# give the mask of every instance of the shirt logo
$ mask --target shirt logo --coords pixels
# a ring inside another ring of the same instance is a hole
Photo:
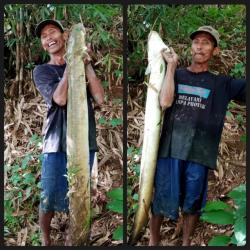
[[[200,87],[191,86],[183,84],[178,84],[178,94],[190,94],[195,95],[201,97],[205,99],[207,99],[211,91],[211,90]]]

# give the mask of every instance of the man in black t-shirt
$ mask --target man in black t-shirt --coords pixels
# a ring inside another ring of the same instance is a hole
[[[66,63],[64,59],[65,51],[65,44],[68,36],[60,22],[55,20],[48,19],[43,21],[36,26],[36,35],[40,38],[43,49],[48,52],[50,58],[49,62],[35,67],[33,74],[34,81],[37,88],[43,97],[47,105],[48,109],[46,124],[44,132],[43,151],[43,159],[41,175],[41,186],[42,190],[41,194],[39,212],[39,222],[42,233],[42,244],[46,246],[51,245],[50,232],[50,224],[55,211],[64,212],[68,212],[68,200],[67,195],[68,189],[66,163],[67,163],[66,154],[66,134],[67,106],[68,76]],[[89,133],[90,167],[92,168],[95,153],[97,150],[94,111],[92,107],[91,98],[99,105],[103,103],[104,97],[104,91],[102,87],[101,82],[97,77],[91,65],[90,60],[85,59],[85,70],[88,81],[87,97],[89,120]],[[70,245],[70,242],[65,243]]]
[[[246,80],[234,79],[230,76],[216,75],[208,71],[210,59],[219,52],[219,33],[212,26],[203,26],[191,34],[192,43],[191,47],[192,59],[191,65],[187,68],[177,69],[178,57],[172,49],[170,54],[163,52],[163,57],[168,64],[166,74],[159,97],[159,101],[162,108],[165,112],[159,147],[158,157],[154,185],[155,190],[152,205],[152,216],[150,222],[150,240],[149,245],[158,245],[160,240],[160,228],[164,216],[177,221],[179,214],[179,208],[181,208],[183,213],[183,246],[189,246],[191,241],[192,236],[202,208],[204,207],[206,202],[208,169],[215,169],[218,152],[218,148],[223,128],[224,120],[228,104],[232,99],[245,102],[246,90]]]

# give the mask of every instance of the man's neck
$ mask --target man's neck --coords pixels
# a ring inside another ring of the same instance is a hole
[[[192,64],[188,67],[187,68],[188,70],[192,72],[197,73],[208,71],[208,65],[207,63],[203,64],[199,64],[192,62]]]
[[[64,53],[59,53],[61,54],[57,53],[59,54],[51,54],[50,57],[50,62],[49,60],[48,64],[58,65],[62,65],[65,64]]]

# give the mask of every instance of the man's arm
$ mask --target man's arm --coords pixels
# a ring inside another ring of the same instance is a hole
[[[84,62],[85,66],[85,70],[86,76],[89,82],[89,88],[90,92],[94,99],[97,104],[100,105],[103,103],[104,99],[104,90],[101,84],[101,80],[97,78],[97,77],[93,68],[90,62],[91,58],[89,57],[85,58]],[[68,82],[68,78],[67,65],[66,67],[63,76],[56,89],[54,92],[53,97],[54,102],[58,104],[60,106],[64,106],[67,102]],[[88,53],[91,54],[92,52],[90,45],[90,44],[87,45],[88,49]]]
[[[247,103],[246,102],[246,79],[237,79],[231,78],[230,83],[229,81],[230,87],[230,95],[229,99],[231,100],[235,100],[241,102],[243,104]]]
[[[68,78],[67,65],[66,67],[63,76],[54,92],[53,97],[54,102],[60,106],[62,106],[66,105],[67,101],[68,85]]]
[[[104,90],[101,84],[101,80],[98,78],[97,77],[93,68],[91,64],[89,62],[86,67],[86,75],[89,82],[89,84],[88,86],[91,94],[97,104],[100,105],[104,102]]]
[[[162,55],[164,59],[167,63],[167,68],[166,73],[162,86],[159,97],[160,106],[162,107],[162,110],[164,110],[168,108],[172,105],[174,98],[175,88],[175,84],[174,80],[175,70],[177,66],[178,60],[178,56],[171,47],[170,50],[172,51],[168,52],[162,51]]]

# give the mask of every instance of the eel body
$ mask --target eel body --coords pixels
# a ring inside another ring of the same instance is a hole
[[[152,198],[153,185],[158,151],[161,129],[162,113],[159,101],[159,95],[162,83],[165,76],[165,63],[161,53],[162,48],[169,52],[168,47],[162,40],[157,32],[151,31],[148,37],[148,67],[145,74],[150,73],[149,81],[147,91],[144,125],[144,132],[141,162],[140,168],[139,191],[139,202],[135,217],[132,233],[129,240],[129,244],[135,244],[143,228],[148,220],[148,215]]]
[[[69,198],[69,228],[71,244],[74,246],[87,245],[90,229],[90,173],[89,160],[88,113],[85,69],[83,59],[87,54],[87,48],[85,42],[85,27],[80,23],[73,26],[71,30],[67,45],[66,57],[68,74],[68,88],[67,111],[67,164],[68,176],[69,190],[68,194]]]

